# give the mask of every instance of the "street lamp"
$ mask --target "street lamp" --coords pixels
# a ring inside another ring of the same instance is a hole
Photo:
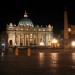
[[[72,41],[71,44],[74,49],[75,46],[75,41]]]
[[[5,48],[5,43],[2,43],[2,49],[4,52]]]
[[[52,41],[53,46],[56,47],[56,45],[58,41],[58,40],[54,38]]]
[[[40,42],[40,46],[44,46],[44,42]]]

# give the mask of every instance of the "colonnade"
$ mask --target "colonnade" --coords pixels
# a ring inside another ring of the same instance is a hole
[[[43,42],[45,46],[48,44],[48,36],[47,36],[44,34],[12,34],[11,38],[9,34],[10,39],[9,37],[8,40],[10,41],[11,39],[14,47],[14,45],[21,46],[28,46],[35,45],[39,46],[40,42]],[[46,40],[46,38],[47,38],[47,39]],[[9,42],[8,41],[8,43],[9,43]]]

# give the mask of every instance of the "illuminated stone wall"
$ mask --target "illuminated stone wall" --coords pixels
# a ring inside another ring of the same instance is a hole
[[[35,25],[34,27],[32,20],[31,22],[31,18],[30,20],[29,18],[26,12],[25,11],[24,17],[19,21],[18,25],[12,24],[11,22],[8,26],[7,24],[6,31],[7,35],[8,33],[8,45],[11,46],[16,46],[14,45],[21,46],[30,46],[35,45],[39,46],[43,44],[44,46],[52,46],[48,43],[53,39],[53,26],[50,25],[50,24],[45,27],[42,27],[42,24],[40,28],[39,25]],[[41,42],[42,44],[40,44]]]
[[[45,28],[43,27],[37,27],[39,26],[33,27],[29,27],[19,26],[13,25],[11,22],[9,25],[8,24],[6,29],[8,29],[6,31],[8,35],[8,44],[10,45],[11,44],[13,46],[17,45],[18,46],[29,46],[37,44],[35,45],[39,46],[41,41],[42,42],[44,43],[44,46],[48,46],[49,44],[48,43],[50,39],[50,42],[53,38],[53,26],[49,25],[47,25],[49,26]]]

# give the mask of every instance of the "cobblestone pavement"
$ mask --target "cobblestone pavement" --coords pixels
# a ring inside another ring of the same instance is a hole
[[[70,52],[71,51],[67,51],[63,52],[63,51],[58,52],[54,51],[50,51],[46,49],[47,50],[40,49],[42,50],[32,49],[34,50],[30,49],[26,49],[22,50],[16,49],[14,50],[9,50],[6,52],[0,52],[0,75],[75,75],[75,55],[74,51]]]

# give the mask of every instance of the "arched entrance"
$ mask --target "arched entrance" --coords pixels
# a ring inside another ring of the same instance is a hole
[[[12,40],[10,40],[9,43],[9,47],[12,47]]]

